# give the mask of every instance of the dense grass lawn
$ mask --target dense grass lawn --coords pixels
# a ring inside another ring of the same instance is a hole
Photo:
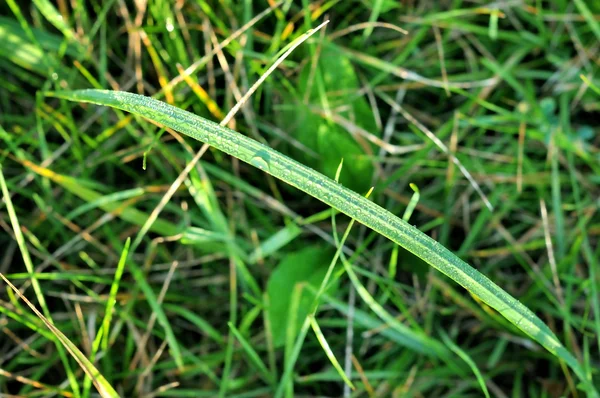
[[[600,2],[584,0],[523,1],[269,0],[5,0],[0,8],[0,396],[16,397],[599,397],[600,371]]]

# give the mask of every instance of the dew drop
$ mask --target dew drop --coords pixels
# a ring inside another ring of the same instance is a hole
[[[168,17],[166,23],[165,27],[168,32],[172,32],[174,30],[174,26],[171,19],[169,18]]]
[[[270,155],[264,150],[260,150],[251,158],[250,163],[251,164],[256,167],[262,170],[269,170]]]
[[[251,159],[250,163],[254,166],[262,170],[268,170],[268,164],[263,158],[259,156],[256,156]]]

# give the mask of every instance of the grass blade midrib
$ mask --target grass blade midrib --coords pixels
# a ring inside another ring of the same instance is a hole
[[[50,96],[71,100],[111,106],[151,119],[200,141],[208,143],[216,148],[258,168],[303,191],[378,232],[417,256],[459,284],[493,308],[553,354],[566,362],[587,386],[590,392],[594,390],[580,365],[571,353],[567,351],[550,329],[531,311],[517,300],[433,239],[376,204],[337,183],[333,180],[270,148],[238,133],[188,112],[151,98],[135,94],[100,90],[80,90],[73,91],[45,93]]]

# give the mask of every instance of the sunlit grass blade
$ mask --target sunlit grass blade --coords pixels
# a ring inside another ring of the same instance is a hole
[[[75,38],[73,33],[61,15],[51,2],[47,0],[33,0],[33,2],[38,9],[44,17],[62,33],[68,39]]]
[[[402,218],[404,221],[408,222],[413,212],[417,205],[420,198],[420,192],[416,184],[410,183],[409,185],[410,187],[413,191],[414,192],[411,198],[409,203],[406,208]]]
[[[582,74],[581,73],[580,77],[584,82],[586,84],[597,94],[600,95],[600,87],[597,86],[584,75]]]
[[[195,115],[157,100],[131,93],[96,90],[79,90],[47,93],[46,95],[73,101],[87,102],[114,107],[142,116],[169,127],[197,140],[204,142],[268,173],[324,202],[392,240],[443,273],[500,313],[512,323],[558,358],[568,364],[578,376],[590,395],[597,395],[594,388],[588,380],[582,367],[544,322],[528,308],[478,271],[460,259],[436,241],[383,208],[319,173],[254,140]]]
[[[112,318],[112,314],[116,300],[120,282],[122,276],[129,251],[131,241],[128,237],[124,247],[116,269],[113,283],[112,283],[106,308],[104,319],[102,323],[103,332],[102,349],[105,350],[108,348],[108,342],[110,323]]]
[[[349,380],[341,366],[337,360],[319,326],[314,316],[310,315],[309,318],[310,324],[321,346],[332,364],[344,382],[348,385],[353,389],[355,389],[353,383]]]
[[[38,319],[32,315],[25,313],[20,313],[12,310],[4,306],[0,306],[0,314],[3,314],[17,322],[22,325],[28,328],[37,333],[45,338],[50,341],[55,342],[56,340],[54,336],[51,332],[47,331],[42,324],[38,324]]]
[[[112,282],[110,291],[106,306],[104,317],[99,330],[93,342],[90,360],[93,363],[101,346],[105,353],[108,348],[109,332],[114,306],[115,304],[120,282],[129,251],[131,240],[128,238],[123,249],[116,269],[114,278]],[[92,379],[86,378],[84,385],[83,396],[88,397]]]

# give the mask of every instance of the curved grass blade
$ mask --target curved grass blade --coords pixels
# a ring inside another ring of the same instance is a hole
[[[520,302],[436,241],[388,211],[331,179],[276,151],[241,134],[183,110],[151,98],[131,93],[103,90],[76,90],[45,93],[46,95],[73,101],[85,102],[108,106],[127,111],[167,126],[199,141],[207,143],[224,152],[256,167],[303,191],[378,232],[417,256],[459,284],[487,304],[565,363],[576,373],[591,396],[598,396],[583,368],[542,320]]]
[[[491,398],[488,390],[484,379],[479,369],[476,364],[467,353],[463,350],[451,340],[449,336],[442,330],[440,334],[444,343],[462,359],[465,361],[472,370],[475,375],[478,382],[483,393],[486,398]]]
[[[347,376],[339,363],[336,358],[329,345],[318,324],[314,316],[315,315],[309,315],[308,318],[315,334],[319,342],[326,354],[328,358],[344,382],[353,390],[355,390],[355,387],[351,381]]]

